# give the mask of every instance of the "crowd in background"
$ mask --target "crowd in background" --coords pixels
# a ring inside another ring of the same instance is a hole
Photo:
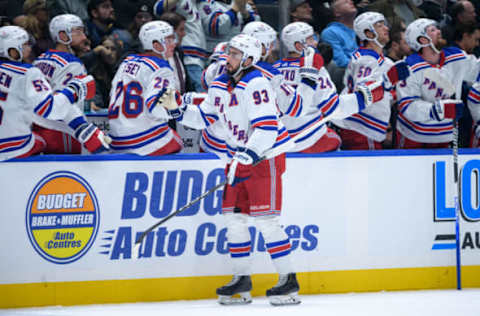
[[[72,47],[96,82],[96,96],[85,104],[85,112],[105,112],[109,105],[112,80],[121,61],[130,54],[142,53],[142,48],[138,36],[141,26],[152,20],[164,20],[174,27],[177,45],[174,56],[168,60],[175,74],[177,90],[182,94],[189,91],[204,92],[206,87],[202,83],[202,71],[209,65],[209,58],[217,44],[227,41],[241,31],[242,26],[251,21],[261,20],[278,29],[277,21],[262,10],[267,5],[276,5],[276,1],[234,0],[181,0],[175,1],[151,0],[4,0],[0,2],[1,24],[22,26],[29,33],[33,47],[29,62],[33,62],[40,54],[55,47],[49,32],[49,23],[54,16],[66,13],[75,14],[84,21],[86,37],[82,44]],[[424,17],[436,20],[448,45],[458,47],[469,54],[480,56],[479,41],[480,37],[479,20],[480,1],[474,0],[449,1],[445,0],[337,0],[330,1],[304,0],[290,0],[290,22],[301,21],[313,26],[319,50],[324,59],[326,68],[339,93],[345,88],[343,77],[352,55],[359,47],[359,41],[353,29],[354,19],[361,13],[371,11],[383,13],[388,23],[390,40],[383,48],[384,55],[394,61],[400,60],[413,53],[405,40],[405,29],[414,20]],[[474,124],[467,110],[460,122],[460,146],[469,147]],[[397,143],[395,125],[397,111],[394,103],[387,137],[382,143],[382,148],[395,148]],[[229,30],[222,29],[222,19],[233,19],[228,14],[229,10],[240,15]],[[199,138],[187,129],[179,127],[184,142],[197,142]],[[470,87],[465,83],[463,99],[467,96]],[[280,47],[276,46],[276,54],[280,58]],[[199,146],[186,146],[196,150]],[[218,11],[209,12],[213,8]]]

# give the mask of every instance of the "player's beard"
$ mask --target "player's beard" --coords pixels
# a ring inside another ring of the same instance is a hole
[[[227,64],[226,71],[228,76],[232,77],[238,70],[239,66],[235,67],[237,68],[232,69],[230,64],[228,62]]]
[[[447,46],[447,42],[443,37],[439,37],[437,40],[437,44],[436,42],[435,47],[439,50],[440,50]]]

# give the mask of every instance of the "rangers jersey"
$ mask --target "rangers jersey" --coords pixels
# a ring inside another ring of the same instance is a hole
[[[176,5],[175,12],[185,17],[185,32],[186,34],[183,38],[180,48],[182,51],[184,56],[183,60],[185,65],[195,64],[204,69],[206,59],[208,56],[206,49],[206,41],[205,34],[196,2],[196,0],[179,0]],[[164,12],[164,3],[169,0],[158,0],[154,6],[154,12],[157,17],[160,17]]]
[[[219,124],[223,127],[227,156],[231,159],[239,147],[247,147],[261,156],[269,149],[278,147],[289,140],[289,134],[279,119],[273,91],[269,82],[263,76],[259,70],[251,69],[235,86],[230,80],[229,76],[225,74],[220,76],[211,83],[206,99],[199,106],[189,105],[183,117],[182,123],[197,129],[204,129],[215,124]],[[282,154],[281,150],[273,155]]]
[[[174,73],[168,62],[158,57],[145,55],[134,54],[126,57],[119,67],[112,81],[112,88],[110,94],[110,102],[108,113],[112,142],[110,146],[113,151],[120,153],[133,153],[141,155],[147,155],[163,147],[175,136],[168,124],[168,115],[165,109],[157,104],[158,97],[164,88],[174,89]]]
[[[336,91],[336,87],[334,86],[326,69],[323,66],[320,71],[320,76],[316,85],[311,102],[304,102],[303,107],[303,114],[299,117],[284,116],[282,120],[288,130],[289,134],[293,137],[307,130],[307,129],[321,120],[341,119],[349,116],[361,110],[365,107],[363,96],[358,93],[339,96]],[[283,75],[285,82],[295,87],[302,83],[302,79],[298,72],[300,68],[300,58],[285,58],[275,63],[273,67],[277,68]],[[292,151],[297,152],[310,147],[314,144],[327,132],[326,124],[322,124],[295,141],[296,145]]]
[[[72,54],[55,50],[50,50],[40,55],[33,63],[33,65],[40,69],[49,83],[53,91],[58,91],[66,88],[71,79],[77,76],[87,75],[87,72],[81,60]],[[35,117],[34,122],[42,127],[59,131],[73,135],[73,130],[64,123],[50,120],[40,117]],[[84,102],[76,102],[76,106],[83,112],[84,106]]]
[[[74,96],[71,91],[64,89],[53,93],[49,83],[39,69],[28,64],[2,60],[0,64],[0,160],[4,160],[19,156],[28,152],[34,144],[34,139],[31,129],[33,118],[37,116],[51,120],[61,120],[74,129],[87,122],[82,113],[73,103]]]
[[[209,0],[199,0],[198,7],[201,18],[206,36],[207,42],[207,50],[210,54],[218,43],[230,40],[231,38],[240,33],[244,25],[252,21],[259,21],[260,19],[259,15],[253,10],[249,4],[245,5],[249,14],[248,19],[244,19],[239,12],[235,13],[231,8],[233,4],[227,4],[221,1]]]
[[[453,47],[442,49],[440,56],[440,61],[437,65],[433,65],[424,60],[418,53],[413,54],[408,57],[406,61],[410,67],[411,74],[406,81],[397,86],[397,95],[399,106],[397,124],[397,130],[404,136],[419,143],[440,143],[452,141],[452,132],[453,126],[451,118],[438,121],[430,114],[433,104],[437,99],[460,98],[462,81],[475,82],[480,69],[479,63],[475,56],[467,54],[459,48]],[[424,77],[424,71],[429,68],[433,68],[437,71],[439,75],[450,81],[455,88],[456,96],[445,95],[444,91],[444,87],[439,86],[436,82]]]
[[[385,93],[383,99],[375,103],[371,106],[342,120],[337,120],[331,121],[336,125],[342,128],[352,130],[378,142],[385,140],[391,112],[390,106],[392,101],[391,94]],[[381,81],[383,74],[394,64],[390,59],[384,58],[383,54],[379,55],[376,51],[360,47],[353,55],[344,75],[345,90],[341,93],[349,93],[354,92],[358,84],[373,81]]]

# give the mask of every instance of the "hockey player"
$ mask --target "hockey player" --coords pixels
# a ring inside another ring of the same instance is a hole
[[[467,99],[467,104],[471,114],[473,123],[472,129],[472,133],[470,143],[470,147],[475,148],[479,148],[480,146],[480,87],[480,83],[477,77],[477,81],[473,84],[469,91]]]
[[[283,117],[282,120],[286,126],[290,135],[294,136],[307,130],[321,120],[342,119],[360,111],[383,98],[383,88],[380,81],[376,81],[372,84],[366,84],[358,85],[353,93],[342,95],[337,94],[336,89],[323,65],[321,56],[313,52],[312,46],[316,46],[317,42],[313,39],[313,27],[303,22],[293,22],[284,27],[281,35],[282,41],[289,53],[288,57],[277,62],[273,65],[283,74],[286,81],[295,86],[302,82],[310,82],[312,87],[315,91],[312,104],[304,104],[304,114],[299,117]],[[292,151],[308,153],[315,153],[335,150],[339,148],[341,141],[337,134],[325,125],[321,124],[296,141],[296,146]],[[389,80],[396,82],[400,79],[393,73],[398,74],[394,68]],[[301,59],[302,54],[307,55]]]
[[[249,262],[252,242],[248,227],[249,218],[253,219],[265,239],[267,249],[279,275],[278,284],[266,292],[267,296],[273,305],[294,304],[301,303],[297,295],[299,287],[290,259],[291,244],[279,221],[282,204],[282,175],[285,169],[285,156],[282,144],[288,142],[289,136],[279,119],[273,91],[269,82],[254,66],[261,56],[261,43],[256,39],[244,34],[239,34],[230,40],[227,51],[227,72],[213,81],[209,88],[207,98],[198,106],[192,105],[184,98],[183,104],[178,104],[169,93],[164,93],[159,102],[175,117],[182,123],[198,129],[203,129],[214,124],[221,124],[225,131],[225,140],[230,160],[226,168],[228,183],[225,187],[222,204],[222,211],[226,220],[228,244],[234,272],[233,280],[226,285],[217,289],[220,304],[251,303],[250,291],[252,287],[249,268]],[[232,297],[236,294],[240,294],[240,300]]]
[[[54,91],[59,91],[65,88],[74,77],[85,77],[87,72],[82,62],[74,54],[72,47],[77,47],[83,43],[86,39],[83,22],[78,16],[70,14],[57,15],[52,19],[49,25],[49,29],[52,40],[56,43],[56,47],[40,55],[40,56],[32,63],[42,71]],[[46,142],[47,146],[44,152],[54,154],[77,154],[81,153],[81,144],[73,138],[73,129],[63,122],[58,122],[39,117],[35,117],[34,131],[42,137]],[[84,104],[80,102],[75,103],[83,113],[84,108]],[[94,92],[93,95],[87,95],[86,100],[90,99],[94,97]]]
[[[180,48],[183,53],[183,61],[189,77],[193,84],[196,91],[202,91],[203,90],[200,79],[207,58],[206,43],[206,39],[200,16],[198,9],[197,0],[157,0],[153,10],[156,16],[160,17],[164,12],[173,11],[185,17],[185,28],[186,34],[182,40]]]
[[[382,80],[385,73],[393,65],[392,61],[384,57],[383,52],[383,47],[389,40],[389,29],[386,23],[385,17],[381,14],[376,12],[365,12],[355,18],[353,27],[356,34],[361,41],[359,49],[355,51],[345,72],[344,77],[345,88],[343,93],[350,93],[355,90],[357,85],[365,82]],[[391,93],[385,93],[384,98],[369,107],[342,120],[334,120],[333,123],[339,127],[339,133],[342,140],[342,148],[349,150],[355,149],[364,150],[382,149],[382,142],[385,140],[391,112],[390,107],[392,100]]]
[[[245,24],[252,21],[258,21],[261,19],[258,15],[247,2],[246,0],[221,0],[211,1],[203,0],[198,3],[198,7],[206,35],[207,43],[207,52],[211,53],[217,44],[221,42],[228,41],[234,36],[240,33]]]
[[[25,157],[41,152],[45,146],[45,142],[34,134],[31,129],[32,120],[36,116],[51,120],[61,120],[70,126],[78,140],[91,152],[97,152],[108,150],[108,138],[94,125],[88,123],[80,110],[75,106],[75,102],[83,102],[88,90],[93,88],[89,84],[94,83],[93,78],[72,78],[65,88],[54,93],[45,77],[38,68],[22,62],[22,58],[27,55],[31,49],[28,45],[28,35],[26,31],[16,26],[0,27],[0,160]]]
[[[417,19],[408,26],[405,33],[407,44],[416,52],[405,59],[413,73],[405,82],[397,86],[397,96],[399,104],[397,124],[398,138],[398,148],[446,148],[452,140],[453,119],[458,118],[463,105],[459,95],[463,81],[474,82],[479,72],[479,61],[472,55],[468,55],[456,47],[442,48],[446,42],[442,37],[441,32],[437,27],[435,21],[428,19]],[[444,94],[445,88],[430,78],[424,76],[427,69],[432,69],[440,76],[452,83],[458,96]]]
[[[127,56],[120,65],[114,77],[110,94],[110,105],[108,111],[108,115],[110,127],[110,135],[112,139],[111,147],[114,152],[121,153],[131,153],[154,156],[179,152],[183,146],[181,139],[175,131],[168,126],[168,115],[164,108],[156,105],[158,97],[164,89],[173,88],[174,78],[173,70],[169,65],[167,59],[172,56],[175,46],[175,37],[173,27],[163,21],[151,21],[142,26],[139,33],[139,37],[146,54],[135,54]]]

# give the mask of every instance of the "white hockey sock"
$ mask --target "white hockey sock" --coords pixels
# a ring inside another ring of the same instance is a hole
[[[250,273],[251,262],[250,258],[251,246],[252,245],[251,238],[248,228],[248,216],[244,214],[234,213],[227,213],[225,216],[227,227],[227,233],[228,245],[233,267],[233,274],[238,275],[249,275]]]
[[[265,240],[267,249],[272,259],[272,261],[276,269],[279,274],[287,274],[293,272],[293,268],[290,259],[291,245],[288,237],[284,230],[279,223],[279,216],[262,216],[255,219],[258,227],[262,233]]]

